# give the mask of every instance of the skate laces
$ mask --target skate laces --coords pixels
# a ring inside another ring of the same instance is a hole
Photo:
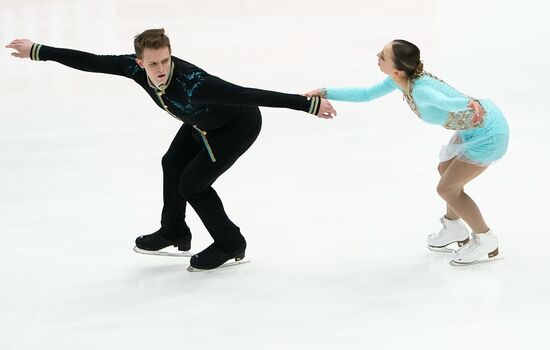
[[[447,228],[444,218],[445,217],[441,217],[440,220],[441,224],[442,222],[443,227],[438,233],[434,233],[429,235],[428,237],[432,239],[436,239],[442,236],[445,232]]]
[[[457,251],[457,255],[465,255],[469,254],[478,248],[481,244],[480,239],[476,234],[472,234],[468,243],[467,243],[461,248]]]

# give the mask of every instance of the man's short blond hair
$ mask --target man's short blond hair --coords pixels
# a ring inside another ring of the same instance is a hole
[[[149,29],[134,37],[134,44],[135,52],[138,58],[143,58],[143,52],[145,48],[155,49],[159,49],[167,46],[171,53],[170,39],[165,35],[164,27],[159,29]]]

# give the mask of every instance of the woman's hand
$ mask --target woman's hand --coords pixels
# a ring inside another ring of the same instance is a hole
[[[11,55],[15,57],[22,58],[29,58],[32,46],[34,43],[27,39],[15,39],[7,45],[6,44],[5,48],[10,48],[16,50],[16,52],[12,52]]]
[[[324,119],[331,119],[338,114],[336,111],[327,99],[323,98],[322,97],[319,110],[317,116]],[[319,95],[315,95],[313,96],[317,96]]]
[[[471,100],[468,105],[468,108],[470,108],[474,110],[474,115],[472,119],[473,126],[477,126],[481,124],[485,115],[485,112],[483,108],[478,101],[474,100]]]
[[[317,116],[324,119],[331,119],[338,114],[337,112],[326,98],[326,90],[323,88],[320,88],[313,90],[302,95],[310,98],[316,96],[321,97],[320,107]]]
[[[314,90],[313,90],[304,94],[303,95],[303,96],[310,97],[317,96],[325,98],[326,97],[326,93],[324,88],[319,88]]]

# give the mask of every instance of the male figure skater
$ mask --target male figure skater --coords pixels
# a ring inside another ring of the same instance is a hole
[[[214,240],[211,245],[191,258],[190,269],[214,269],[233,259],[237,262],[245,257],[246,242],[238,227],[227,216],[221,201],[212,185],[218,177],[230,168],[235,162],[254,142],[261,130],[261,116],[258,106],[279,107],[305,111],[323,118],[332,118],[336,113],[328,101],[317,96],[310,98],[299,95],[281,93],[238,86],[211,75],[194,65],[171,55],[170,41],[163,29],[149,29],[134,38],[135,54],[119,55],[99,55],[68,49],[56,48],[32,42],[27,39],[16,39],[5,47],[16,50],[11,56],[39,61],[55,61],[78,70],[119,75],[132,79],[146,91],[159,107],[183,123],[162,160],[164,205],[162,211],[160,229],[154,233],[137,237],[135,250],[140,253],[160,255],[162,249],[172,246],[177,247],[181,254],[189,256],[192,233],[184,220],[187,202],[192,206]]]

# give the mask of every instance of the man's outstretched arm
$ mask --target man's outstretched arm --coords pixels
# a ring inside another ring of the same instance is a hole
[[[86,52],[61,48],[56,48],[35,43],[27,39],[15,39],[4,47],[16,50],[11,55],[22,59],[27,58],[44,61],[51,60],[78,70],[118,75],[130,77],[132,73],[136,68],[135,58],[130,55],[97,55]]]
[[[330,119],[337,113],[327,100],[316,96],[311,98],[305,96],[294,94],[289,94],[272,91],[244,87],[233,84],[214,76],[210,76],[205,78],[191,97],[191,102],[203,104],[236,105],[249,105],[284,108],[287,108],[304,111],[318,116],[322,118]]]

